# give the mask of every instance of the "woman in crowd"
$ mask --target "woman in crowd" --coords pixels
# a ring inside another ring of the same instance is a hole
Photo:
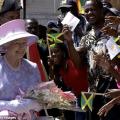
[[[71,90],[78,98],[80,97],[81,91],[87,91],[88,87],[87,78],[87,72],[86,67],[81,68],[81,69],[76,67],[72,60],[70,59],[68,51],[66,45],[63,43],[56,43],[51,49],[52,55],[49,61],[49,64],[51,67],[50,71],[52,72],[51,75],[55,81],[55,82],[58,86],[59,87],[65,91]],[[75,119],[73,114],[73,116],[74,117],[70,118],[70,113],[69,113],[66,119],[72,120]],[[85,114],[81,114],[81,119],[85,119]],[[79,99],[79,104],[80,104],[80,100]],[[71,114],[73,113],[72,111]]]
[[[29,46],[35,42],[38,38],[38,37],[25,31],[25,21],[20,19],[16,19],[8,22],[0,26],[0,46],[2,46],[5,51],[5,55],[4,56],[0,56],[0,100],[10,101],[14,99],[19,95],[23,94],[23,93],[27,92],[28,89],[31,89],[38,85],[41,81],[41,76],[39,72],[38,68],[36,64],[28,60],[23,58],[24,55],[26,51],[27,46]],[[19,108],[19,104],[17,107]]]

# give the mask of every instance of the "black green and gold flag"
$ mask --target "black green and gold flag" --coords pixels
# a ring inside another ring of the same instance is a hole
[[[82,110],[86,110],[90,109],[91,112],[92,110],[92,106],[93,102],[94,94],[89,93],[85,92],[81,92],[81,108]]]
[[[63,43],[63,33],[55,33],[51,34],[47,34],[48,39],[49,41],[50,47],[54,46],[56,42],[57,43]]]

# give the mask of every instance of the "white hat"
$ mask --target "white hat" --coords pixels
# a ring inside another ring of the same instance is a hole
[[[12,41],[13,41],[20,38],[25,38],[23,37],[27,38],[27,42],[29,46],[38,40],[38,37],[35,35],[28,33],[25,29],[25,21],[21,19],[17,19],[15,20],[14,20],[7,22],[4,24],[0,26],[0,46]]]
[[[109,37],[111,38],[107,41],[106,46],[108,50],[108,54],[109,54],[111,60],[117,56],[120,52],[120,50],[119,45],[116,44],[113,37]]]

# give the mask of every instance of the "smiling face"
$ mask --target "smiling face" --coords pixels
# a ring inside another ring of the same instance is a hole
[[[58,48],[56,47],[51,49],[52,54],[53,62],[55,65],[60,65],[62,63],[63,57],[63,52]]]
[[[99,24],[99,21],[100,23],[103,18],[102,8],[101,8],[97,5],[98,4],[93,1],[87,1],[85,4],[84,9],[85,7],[85,14],[86,18],[91,25]]]
[[[24,58],[23,57],[26,51],[27,46],[27,42],[26,38],[19,38],[21,39],[17,40],[11,42],[6,45],[7,50],[6,54],[7,54],[12,57],[18,59]]]

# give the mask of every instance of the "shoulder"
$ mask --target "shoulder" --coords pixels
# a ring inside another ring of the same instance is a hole
[[[26,67],[31,68],[36,68],[37,66],[37,64],[27,59],[23,59],[23,63]]]
[[[23,67],[23,70],[24,68],[25,72],[31,74],[31,76],[33,76],[37,78],[37,76],[40,81],[40,75],[41,77],[37,64],[27,59],[23,59],[23,65],[22,63]]]

